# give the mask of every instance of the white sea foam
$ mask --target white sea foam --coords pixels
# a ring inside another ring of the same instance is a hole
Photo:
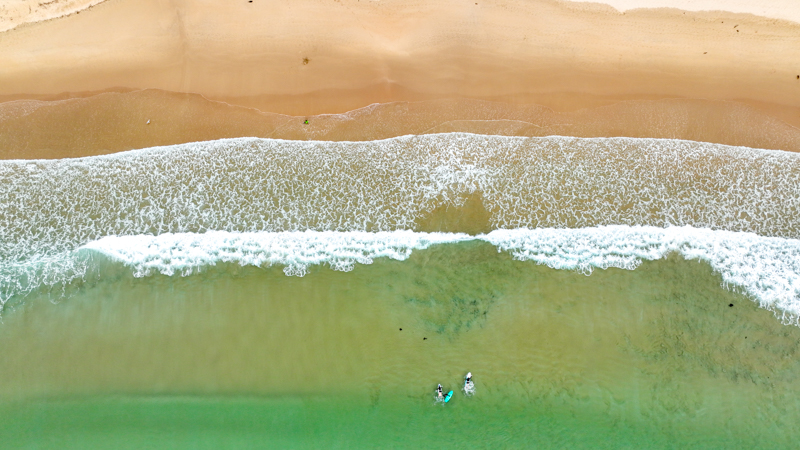
[[[409,136],[370,142],[310,142],[244,138],[161,147],[98,157],[47,161],[1,161],[0,170],[0,261],[18,261],[39,255],[69,251],[104,236],[222,231],[241,232],[314,230],[347,231],[386,231],[418,228],[419,221],[438,208],[461,207],[467,196],[477,193],[487,211],[490,228],[580,228],[612,224],[660,226],[682,225],[800,238],[800,154],[673,140],[616,138],[592,139],[558,137],[524,138],[455,134]]]
[[[740,289],[758,302],[760,306],[776,312],[785,323],[797,323],[800,315],[800,240],[775,237],[765,237],[750,233],[680,227],[661,228],[649,227],[606,226],[597,228],[575,229],[504,230],[495,231],[482,238],[509,252],[517,259],[534,261],[557,269],[577,270],[587,274],[596,268],[604,269],[612,267],[633,270],[643,261],[660,259],[673,252],[691,260],[700,260],[709,264],[723,278],[723,287]]]
[[[199,269],[221,262],[233,262],[243,265],[266,267],[276,264],[285,266],[284,271],[287,275],[304,276],[311,265],[327,265],[335,270],[350,271],[357,264],[371,264],[374,258],[386,257],[397,260],[406,260],[413,250],[425,249],[434,244],[451,243],[472,239],[469,235],[444,233],[418,233],[402,230],[393,232],[334,232],[330,231],[233,233],[214,231],[203,234],[183,233],[152,236],[110,236],[87,244],[83,248],[102,253],[133,268],[135,276],[146,276],[154,273],[190,275]]]
[[[800,154],[685,141],[631,138],[529,138],[471,135],[462,133],[402,137],[372,142],[301,142],[242,138],[140,150],[99,157],[49,161],[0,161],[0,304],[42,286],[58,286],[86,276],[102,243],[103,253],[135,266],[136,273],[189,273],[212,261],[235,261],[243,264],[284,264],[291,274],[321,261],[338,269],[369,261],[372,257],[402,257],[415,248],[450,239],[438,235],[400,234],[419,228],[420,221],[438,210],[463,206],[468,196],[478,194],[488,216],[488,229],[536,229],[538,233],[512,239],[514,231],[496,231],[484,238],[519,256],[552,266],[588,270],[589,267],[634,267],[639,260],[657,258],[676,246],[687,258],[703,258],[722,274],[728,284],[741,286],[767,306],[795,314],[796,274],[799,272],[786,258],[800,236]],[[700,231],[685,232],[699,240],[689,246],[672,235],[677,226],[757,233],[721,240],[725,233],[702,237]],[[768,259],[755,259],[761,279],[751,279],[744,269],[736,268],[736,252],[774,252]],[[352,246],[350,256],[317,254],[327,241],[344,238]],[[296,247],[280,250],[292,235],[279,233],[310,230],[360,234],[301,234]],[[608,225],[656,227],[633,237]],[[228,246],[205,244],[212,231],[227,232]],[[563,239],[557,248],[571,248],[547,253],[548,245]],[[574,246],[575,238],[587,245],[585,254]],[[784,241],[760,241],[768,236],[792,238]],[[174,248],[167,265],[165,241]],[[140,249],[151,238],[152,254]],[[307,242],[318,242],[304,254]],[[508,243],[496,241],[507,232]]]
[[[326,265],[336,270],[350,271],[358,264],[371,264],[374,258],[386,257],[399,260],[407,259],[413,250],[424,249],[436,244],[449,244],[473,240],[488,242],[522,260],[532,261],[557,269],[577,270],[589,275],[594,269],[619,268],[633,270],[643,261],[658,260],[673,252],[686,258],[704,261],[722,276],[724,287],[740,289],[758,302],[760,306],[777,312],[784,322],[796,323],[800,312],[800,240],[775,237],[764,237],[749,233],[722,231],[684,227],[659,228],[655,227],[604,226],[584,229],[534,229],[496,230],[486,235],[473,236],[449,233],[420,233],[405,231],[371,233],[359,232],[279,232],[243,233],[213,232],[202,234],[170,234],[151,236],[106,237],[82,247],[103,254],[130,267],[138,277],[156,273],[188,275],[219,262],[230,262],[263,267],[282,264],[287,275],[304,275],[310,265]]]

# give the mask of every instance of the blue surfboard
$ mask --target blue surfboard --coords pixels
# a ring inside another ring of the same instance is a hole
[[[448,392],[445,397],[444,400],[445,404],[447,401],[448,403],[451,398],[453,394],[453,392],[452,390]]]

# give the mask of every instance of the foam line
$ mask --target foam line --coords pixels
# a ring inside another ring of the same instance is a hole
[[[796,317],[798,313],[796,243],[800,235],[800,154],[677,140],[620,138],[524,138],[453,133],[402,137],[370,142],[323,142],[241,138],[146,149],[97,157],[48,161],[0,161],[0,304],[44,286],[65,286],[99,266],[92,258],[101,254],[131,265],[137,273],[192,273],[218,260],[258,265],[283,264],[291,274],[302,274],[311,264],[327,264],[342,271],[378,257],[404,258],[416,248],[468,238],[457,234],[424,234],[401,230],[426,229],[459,232],[464,225],[441,211],[485,221],[480,228],[498,230],[481,237],[522,259],[529,259],[552,267],[586,271],[600,267],[633,268],[643,260],[656,259],[671,251],[709,262],[729,286],[739,286],[765,306]]]
[[[111,236],[86,244],[83,249],[96,251],[133,268],[135,276],[145,276],[155,273],[189,275],[204,267],[224,262],[263,267],[271,266],[276,264],[285,266],[284,271],[287,275],[304,276],[311,265],[326,265],[338,271],[351,271],[357,264],[371,264],[375,258],[385,257],[397,260],[406,260],[413,250],[425,249],[434,244],[453,243],[472,239],[468,234],[418,233],[406,231],[367,233],[363,232],[333,232],[329,231],[237,233],[214,231],[203,234],[183,233],[152,236]]]
[[[5,262],[68,251],[105,236],[220,231],[241,232],[318,230],[323,231],[386,231],[415,229],[436,211],[462,208],[470,195],[480,199],[479,209],[485,209],[485,229],[544,228],[582,228],[606,225],[688,226],[800,238],[800,154],[676,140],[616,138],[522,138],[454,133],[403,137],[371,142],[313,142],[244,138],[161,147],[97,157],[49,161],[0,161],[0,260]],[[466,232],[456,223],[445,222],[437,231]]]
[[[483,238],[520,260],[530,260],[553,268],[575,270],[588,274],[597,268],[604,269],[613,267],[632,270],[639,266],[641,262],[660,259],[673,252],[691,260],[700,260],[709,264],[722,277],[724,288],[741,290],[758,302],[761,307],[776,312],[784,322],[797,324],[800,313],[800,240],[775,237],[766,237],[749,233],[679,227],[662,228],[650,227],[605,226],[596,228],[576,229],[496,230]]]
[[[496,230],[486,235],[477,236],[443,233],[418,233],[406,231],[372,233],[356,232],[318,232],[240,233],[214,232],[202,234],[168,234],[156,236],[106,237],[82,247],[101,253],[130,267],[138,277],[155,273],[188,275],[221,261],[258,266],[283,265],[286,275],[305,275],[310,265],[326,265],[336,270],[350,271],[358,264],[370,264],[375,258],[386,257],[403,261],[415,250],[424,249],[436,244],[449,244],[473,240],[485,241],[523,261],[532,261],[555,269],[576,270],[589,275],[595,269],[619,268],[633,270],[643,262],[660,259],[673,252],[687,259],[704,261],[722,276],[724,286],[741,290],[756,300],[762,307],[777,312],[784,322],[796,323],[800,312],[800,240],[760,236],[756,234],[681,227],[661,228],[653,227],[606,226],[582,229],[534,229]]]

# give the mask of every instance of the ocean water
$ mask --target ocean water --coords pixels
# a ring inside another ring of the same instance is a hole
[[[791,153],[682,141],[647,139],[514,138],[453,133],[364,142],[307,142],[255,139],[233,139],[140,150],[108,156],[68,160],[0,162],[0,292],[2,296],[0,403],[4,441],[17,448],[319,448],[420,448],[792,448],[797,439],[800,326],[800,158]],[[448,405],[436,405],[432,393],[438,382],[457,393]],[[476,395],[468,397],[459,391],[467,370],[475,375]]]

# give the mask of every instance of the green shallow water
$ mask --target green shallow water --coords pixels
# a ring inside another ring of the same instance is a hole
[[[118,398],[36,403],[5,410],[13,418],[2,426],[9,448],[280,448],[632,448],[759,448],[759,443],[751,437],[737,436],[696,427],[686,427],[678,433],[666,433],[653,424],[628,424],[605,420],[591,413],[575,414],[535,403],[500,407],[479,401],[445,408],[402,401],[389,401],[378,407],[365,406],[355,398],[290,397],[277,399],[263,398]]]
[[[302,278],[285,276],[279,268],[263,269],[221,264],[196,276],[133,278],[126,269],[107,263],[100,281],[71,286],[68,298],[52,303],[50,294],[40,293],[5,311],[0,329],[2,360],[0,367],[0,434],[7,445],[17,448],[446,448],[792,448],[800,436],[798,391],[800,328],[787,326],[743,296],[720,288],[720,279],[704,264],[675,258],[645,263],[635,271],[599,270],[588,276],[513,260],[487,243],[469,242],[416,251],[408,261],[380,260],[347,273],[318,268]],[[445,407],[434,405],[432,395],[437,382],[457,393]],[[457,391],[467,370],[474,374],[478,394],[468,399]]]

